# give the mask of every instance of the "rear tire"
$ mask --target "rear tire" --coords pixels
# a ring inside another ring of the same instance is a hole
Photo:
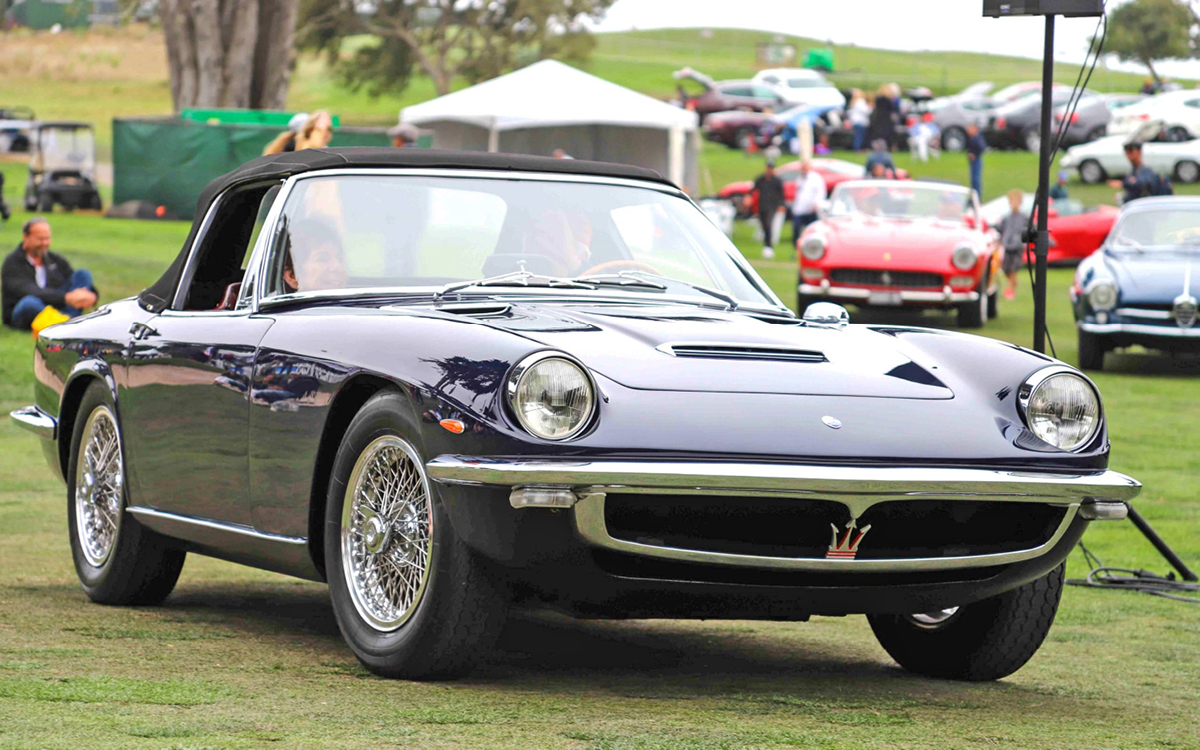
[[[941,135],[941,143],[944,151],[956,152],[965,150],[967,140],[966,131],[958,127],[950,127]]]
[[[1065,566],[1064,562],[1047,575],[1008,592],[959,608],[940,622],[921,622],[912,615],[868,615],[868,620],[879,642],[892,658],[908,671],[937,678],[974,681],[996,680],[1014,673],[1028,662],[1042,644],[1052,624],[1061,598]],[[938,617],[921,616],[928,620]]]
[[[143,526],[126,511],[124,456],[116,414],[109,391],[98,382],[89,386],[81,402],[74,425],[67,478],[68,522],[71,549],[77,574],[86,594],[97,603],[115,605],[157,605],[170,594],[176,584],[186,557],[185,552],[172,546],[168,539]]]
[[[1174,171],[1176,179],[1182,183],[1194,183],[1200,180],[1200,164],[1191,160],[1183,160],[1177,164]]]
[[[1040,153],[1041,137],[1039,129],[1031,127],[1026,130],[1023,134],[1022,141],[1026,150],[1035,153]]]
[[[1104,358],[1108,348],[1103,338],[1099,335],[1090,333],[1080,329],[1078,333],[1078,358],[1080,369],[1095,371],[1103,371]]]
[[[336,455],[327,497],[324,537],[327,577],[337,623],[346,641],[365,668],[384,677],[422,680],[454,678],[466,674],[490,652],[502,628],[507,608],[507,591],[457,535],[431,481],[427,478],[418,445],[419,425],[407,401],[397,392],[381,392],[365,404],[349,426]],[[390,486],[412,488],[402,496],[376,489],[372,476]]]
[[[1080,180],[1086,184],[1098,184],[1104,181],[1107,176],[1106,172],[1099,162],[1093,159],[1087,159],[1080,164],[1078,170]]]

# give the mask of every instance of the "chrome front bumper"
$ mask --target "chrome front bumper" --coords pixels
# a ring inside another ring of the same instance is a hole
[[[948,285],[937,291],[904,289],[894,290],[899,296],[901,302],[958,304],[979,301],[978,291],[954,292]],[[892,293],[893,290],[876,290],[854,287],[832,286],[826,282],[819,285],[801,283],[798,288],[801,295],[854,300],[866,300],[874,293]]]
[[[511,488],[510,502],[517,506],[527,493],[560,498],[560,503],[542,505],[573,508],[576,531],[592,546],[644,556],[717,565],[820,571],[855,571],[938,570],[992,566],[1028,560],[1051,551],[1077,516],[1092,519],[1124,517],[1125,504],[1141,491],[1139,482],[1112,470],[1088,474],[1057,474],[976,469],[852,467],[808,465],[481,458],[449,455],[436,458],[425,465],[430,478],[441,484]],[[604,506],[606,492],[748,497],[768,496],[835,501],[845,505],[854,519],[879,502],[913,500],[965,500],[1045,503],[1067,508],[1062,523],[1048,541],[1034,548],[994,554],[955,557],[884,559],[781,558],[678,548],[617,539],[607,533]]]
[[[20,426],[47,440],[55,440],[57,432],[57,420],[36,406],[28,406],[10,412],[10,417]]]
[[[1184,328],[1141,324],[1123,323],[1108,323],[1104,324],[1080,320],[1077,324],[1080,329],[1086,332],[1100,335],[1119,334],[1171,338],[1200,338],[1200,327]]]

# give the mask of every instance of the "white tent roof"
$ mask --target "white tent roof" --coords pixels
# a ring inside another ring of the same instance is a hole
[[[466,123],[493,131],[503,131],[523,128],[580,125],[609,125],[689,130],[698,127],[698,117],[696,113],[663,102],[584,72],[554,60],[544,60],[518,70],[402,110],[399,120],[417,125],[448,121]]]

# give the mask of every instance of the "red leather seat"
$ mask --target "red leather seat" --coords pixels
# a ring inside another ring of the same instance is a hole
[[[220,303],[213,310],[234,310],[240,293],[241,282],[236,282],[231,284],[227,287]]]

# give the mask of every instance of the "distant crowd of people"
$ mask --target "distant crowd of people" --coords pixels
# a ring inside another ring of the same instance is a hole
[[[325,110],[318,110],[311,113],[298,113],[291,118],[285,131],[281,133],[264,148],[263,156],[329,146],[334,138],[334,122],[331,114]],[[387,134],[394,147],[406,147],[415,144],[419,136],[419,130],[409,123],[400,123],[388,129]]]

